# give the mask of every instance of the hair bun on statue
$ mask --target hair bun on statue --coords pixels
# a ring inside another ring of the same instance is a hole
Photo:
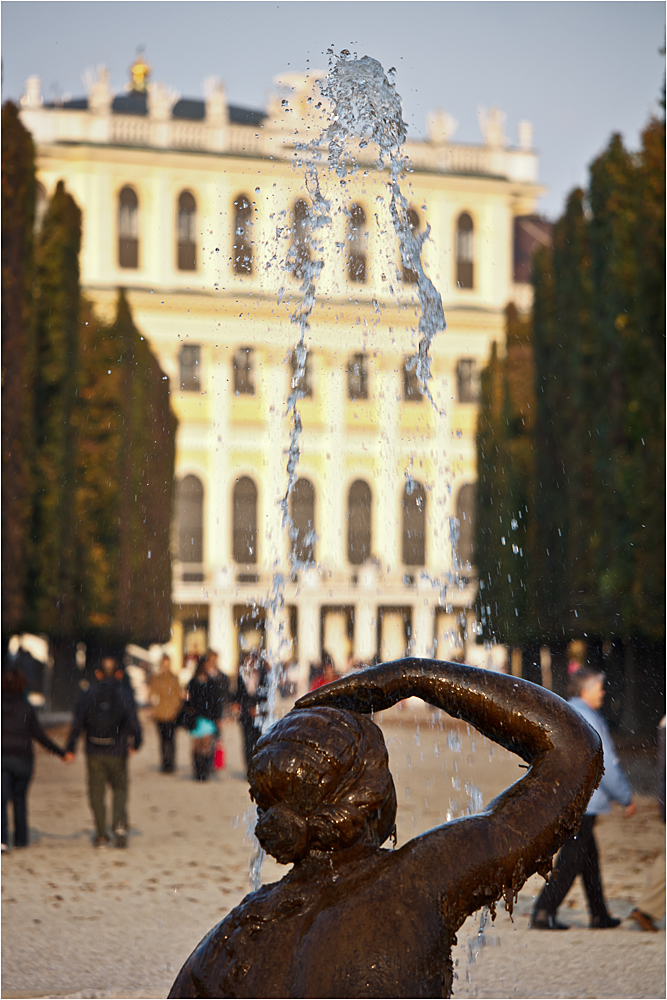
[[[281,863],[286,864],[299,860],[307,854],[309,838],[308,821],[283,802],[278,802],[267,810],[260,813],[255,830],[257,838],[264,849]]]
[[[250,792],[259,809],[257,835],[263,847],[283,864],[301,860],[310,850],[339,851],[352,846],[365,836],[378,846],[393,832],[396,812],[396,795],[388,763],[388,755],[381,731],[369,718],[350,711],[326,707],[293,710],[261,737],[249,767]]]
[[[309,840],[310,848],[325,851],[341,850],[351,846],[359,840],[367,824],[367,819],[363,812],[355,806],[338,804],[323,806],[308,818]]]

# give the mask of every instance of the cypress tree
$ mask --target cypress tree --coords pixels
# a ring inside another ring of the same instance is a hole
[[[590,256],[584,192],[577,188],[568,198],[564,214],[553,229],[553,266],[557,279],[554,289],[554,311],[563,346],[560,351],[562,366],[561,371],[560,414],[553,413],[554,422],[559,426],[563,481],[559,522],[562,539],[563,572],[559,581],[558,614],[567,634],[580,635],[582,631],[596,629],[597,597],[593,559],[593,541],[590,530],[595,500],[595,483],[593,473],[593,456],[600,439],[595,433],[595,396],[596,374],[592,359],[594,343],[591,322]]]
[[[665,120],[652,119],[644,131],[638,163],[638,196],[635,246],[641,265],[637,269],[637,292],[635,302],[636,341],[632,356],[626,358],[625,370],[628,380],[627,437],[629,453],[628,470],[628,502],[631,506],[632,525],[631,542],[633,561],[633,620],[638,631],[654,640],[664,638],[665,580],[664,567],[665,535],[665,228]]]
[[[33,236],[35,205],[34,145],[30,135],[20,122],[16,105],[6,102],[2,109],[2,406],[2,630],[4,642],[14,632],[25,627],[26,609],[25,591],[30,555],[29,526],[32,512],[33,417],[34,343],[31,309],[33,272]]]
[[[144,339],[135,327],[125,295],[121,290],[118,301],[116,321],[111,333],[117,345],[123,388],[121,407],[123,423],[123,441],[120,468],[120,591],[117,623],[125,634],[145,637],[145,642],[168,636],[171,614],[171,582],[170,529],[174,472],[176,422],[170,408],[168,382]]]
[[[533,631],[529,552],[533,543],[534,523],[532,517],[534,468],[532,433],[534,421],[533,358],[529,323],[520,318],[515,307],[510,304],[506,315],[507,333],[504,355],[501,359],[494,343],[489,364],[482,374],[482,392],[476,440],[478,461],[478,507],[476,533],[476,556],[480,579],[478,614],[487,639],[502,637],[504,642],[517,643]]]
[[[536,253],[533,260],[534,305],[533,310],[533,345],[535,369],[535,422],[534,437],[535,459],[534,508],[535,521],[531,560],[534,564],[531,573],[536,593],[536,621],[538,633],[547,638],[560,636],[562,628],[560,611],[564,586],[564,549],[562,535],[564,496],[564,460],[559,422],[561,410],[561,381],[558,374],[562,371],[564,353],[555,314],[555,279],[552,247],[542,247]]]
[[[502,599],[505,592],[503,584],[503,556],[501,540],[502,506],[506,490],[504,484],[505,469],[502,452],[502,412],[503,390],[501,366],[497,345],[494,341],[489,362],[482,372],[476,436],[477,470],[478,475],[476,501],[475,536],[475,561],[478,569],[479,583],[477,603],[477,616],[486,639],[500,639],[499,625],[502,613]]]
[[[134,322],[124,293],[119,294],[116,319],[110,327],[100,322],[80,291],[79,264],[81,212],[60,181],[49,204],[35,248],[33,242],[35,195],[34,148],[13,104],[3,106],[2,228],[3,348],[3,639],[20,628],[50,635],[55,660],[53,701],[68,705],[77,692],[73,653],[77,642],[119,644],[132,640],[145,644],[168,639],[171,617],[171,568],[170,545],[176,421],[170,406],[168,381]]]
[[[626,366],[636,352],[638,332],[634,312],[634,299],[637,291],[636,220],[637,199],[636,169],[619,136],[614,134],[605,152],[592,163],[589,196],[592,216],[588,227],[591,255],[592,318],[595,329],[593,362],[596,375],[595,391],[596,429],[600,444],[595,453],[594,474],[596,482],[594,523],[596,546],[595,557],[602,630],[608,633],[626,635],[632,629],[633,609],[633,559],[631,550],[632,522],[629,500],[628,423],[629,387]]]
[[[75,440],[72,417],[76,402],[78,375],[79,308],[80,302],[78,257],[81,239],[81,212],[60,181],[47,209],[36,251],[36,278],[34,290],[36,339],[35,428],[36,447],[31,604],[32,628],[55,636],[72,635],[76,617],[76,596],[73,588],[74,540],[73,502],[75,490]]]
[[[83,298],[81,309],[79,352],[80,372],[77,404],[73,418],[76,431],[76,493],[74,510],[76,519],[77,552],[75,589],[78,593],[77,628],[82,638],[109,635],[116,629],[119,583],[119,457],[122,453],[123,429],[121,414],[122,384],[117,348],[108,328],[98,320],[90,304]]]
[[[92,641],[148,643],[167,639],[171,621],[171,574],[170,541],[176,421],[170,407],[168,383],[146,341],[135,327],[126,297],[119,292],[116,319],[108,328],[99,323],[86,303],[81,331],[81,389],[77,417],[77,492],[76,515],[79,543],[78,589],[81,595],[78,619],[79,629]]]
[[[624,639],[625,723],[633,729],[651,716],[640,707],[650,703],[663,671],[653,669],[664,652],[665,440],[665,291],[665,121],[652,120],[644,131],[640,153],[631,157],[617,135],[591,166],[588,192],[573,191],[554,230],[552,248],[540,248],[533,261],[534,293],[532,347],[534,354],[535,424],[525,435],[532,445],[532,461],[515,427],[530,370],[517,353],[517,318],[509,310],[507,353],[501,362],[495,354],[484,375],[478,441],[480,488],[477,562],[480,568],[480,614],[496,606],[496,634],[503,642],[516,643],[522,635],[549,642],[579,636]],[[530,593],[522,611],[509,554],[498,549],[493,532],[532,495],[534,516],[525,524],[527,563],[520,568]],[[641,686],[636,683],[632,652],[641,646],[646,673]]]

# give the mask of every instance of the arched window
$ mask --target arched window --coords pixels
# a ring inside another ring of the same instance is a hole
[[[347,262],[348,277],[351,282],[364,284],[367,279],[366,228],[366,216],[363,208],[358,204],[352,204],[349,213],[348,234],[347,241],[348,245]]]
[[[120,191],[118,206],[118,261],[120,267],[136,269],[138,265],[139,231],[138,200],[136,193],[132,187],[126,186]]]
[[[239,275],[251,275],[253,270],[253,250],[251,238],[252,214],[252,208],[249,200],[245,194],[239,194],[234,201],[234,214],[235,218],[232,260],[234,272]]]
[[[37,182],[36,186],[35,197],[34,231],[37,233],[41,232],[43,221],[48,205],[48,200],[45,188],[41,183]]]
[[[176,507],[176,516],[178,528],[178,557],[182,563],[203,563],[203,507],[204,491],[203,486],[199,478],[193,475],[188,475],[178,482],[177,486]]]
[[[410,208],[407,212],[407,220],[412,235],[418,234],[420,230],[420,220],[418,212],[414,209]],[[402,279],[405,284],[418,284],[418,273],[412,269],[403,265],[402,274]]]
[[[248,477],[242,477],[236,481],[233,494],[233,557],[236,563],[245,565],[257,563],[257,491],[254,481]]]
[[[196,241],[195,237],[196,219],[196,202],[190,191],[184,191],[179,195],[178,208],[178,270],[191,271],[196,270]]]
[[[305,275],[307,266],[311,260],[310,246],[311,226],[309,205],[302,199],[297,199],[294,204],[292,216],[292,243],[288,254],[287,263],[290,271],[297,280],[302,280]]]
[[[405,485],[402,501],[402,562],[408,566],[424,566],[426,561],[426,495],[423,487],[419,482],[411,481]]]
[[[309,564],[315,562],[315,494],[314,487],[308,479],[300,478],[295,484],[290,495],[290,509],[292,524],[290,532],[292,553],[298,562]]]
[[[458,551],[460,564],[464,568],[468,563],[473,566],[475,555],[475,542],[474,537],[475,523],[476,489],[475,484],[466,484],[460,488],[457,498],[457,516],[459,523],[459,532]]]
[[[362,565],[371,554],[371,508],[372,500],[371,489],[365,481],[357,480],[351,486],[349,491],[347,515],[348,525],[348,561],[354,565]]]
[[[459,217],[457,222],[456,245],[456,267],[457,271],[456,278],[458,288],[474,288],[474,234],[472,217],[467,213],[462,213]]]

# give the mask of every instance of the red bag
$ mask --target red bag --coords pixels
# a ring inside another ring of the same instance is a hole
[[[226,763],[226,755],[224,747],[221,741],[217,741],[215,749],[213,766],[215,770],[224,770]]]

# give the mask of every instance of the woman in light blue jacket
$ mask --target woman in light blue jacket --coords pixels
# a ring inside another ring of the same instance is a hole
[[[597,815],[609,813],[612,800],[624,805],[628,816],[634,815],[636,808],[632,801],[632,790],[620,766],[607,724],[600,712],[605,696],[603,673],[584,667],[576,672],[570,679],[571,696],[569,703],[598,733],[602,742],[604,758],[604,773],[599,785],[592,795],[578,832],[565,843],[558,855],[551,878],[542,891],[534,907],[531,924],[532,928],[548,930],[564,930],[568,927],[557,920],[557,910],[578,874],[582,877],[590,911],[590,927],[600,929],[614,928],[622,922],[609,914],[604,897],[599,866],[598,852],[594,834],[594,826]]]

